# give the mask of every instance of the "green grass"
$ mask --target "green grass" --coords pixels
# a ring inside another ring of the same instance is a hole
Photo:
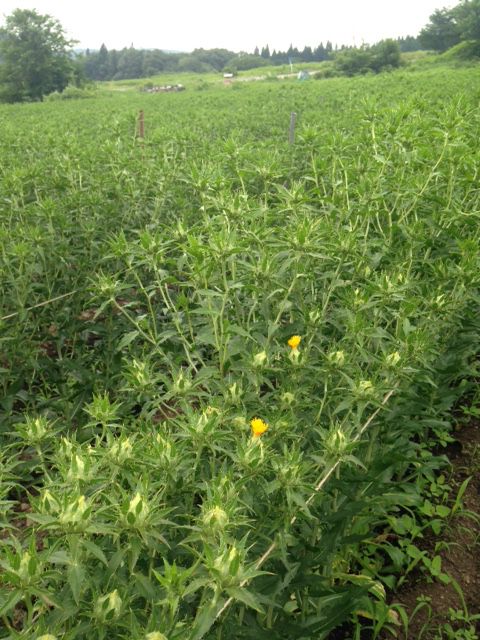
[[[122,90],[90,99],[0,107],[0,179],[0,348],[0,520],[7,532],[0,550],[0,637],[123,638],[323,638],[344,620],[362,620],[375,637],[381,627],[394,622],[384,595],[412,565],[415,538],[428,527],[442,528],[441,518],[424,514],[422,493],[443,463],[429,448],[448,436],[447,414],[465,387],[478,346],[479,198],[477,186],[480,81],[475,69],[438,68],[352,79],[336,78],[317,82],[249,83],[157,96]],[[299,114],[295,145],[287,144],[290,112]],[[257,417],[269,425],[262,437],[252,438],[250,422]],[[139,109],[145,113],[145,141],[135,137]],[[407,543],[394,546],[389,540],[403,530]],[[292,335],[302,336],[298,350],[287,346]]]
[[[182,84],[189,89],[204,89],[208,87],[223,86],[224,81],[222,72],[214,73],[205,73],[180,72],[176,73],[162,73],[148,78],[113,81],[98,83],[98,87],[103,91],[116,92],[120,92],[131,89],[139,90],[152,85],[157,86]],[[255,68],[247,71],[241,71],[234,77],[237,79],[251,79],[258,77],[265,78],[269,78],[292,73],[290,65],[274,65]],[[331,67],[331,63],[299,63],[293,65],[293,73],[295,74],[302,70],[307,70],[315,72],[323,70]]]

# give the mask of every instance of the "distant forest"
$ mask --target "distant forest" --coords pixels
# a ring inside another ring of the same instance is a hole
[[[224,49],[197,49],[190,53],[170,53],[157,49],[149,50],[130,48],[108,50],[104,43],[97,52],[88,50],[79,54],[79,60],[82,64],[85,76],[91,80],[116,80],[142,78],[165,72],[234,72],[247,70],[263,66],[294,63],[320,62],[333,59],[337,53],[354,49],[348,46],[333,46],[331,41],[313,48],[306,45],[302,51],[292,46],[286,51],[270,50],[268,45],[261,48],[256,47],[253,53],[237,53]],[[422,48],[418,37],[409,36],[396,39],[400,52],[416,51]]]

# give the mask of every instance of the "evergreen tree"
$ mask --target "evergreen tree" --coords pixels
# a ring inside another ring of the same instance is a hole
[[[271,56],[270,57],[270,52],[268,44],[266,46],[262,48],[261,55],[261,57],[268,60]]]
[[[323,44],[324,43],[320,43],[320,45],[314,50],[313,55],[315,61],[319,61],[319,62],[323,61],[328,60],[328,53]]]
[[[397,39],[401,52],[409,52],[418,51],[421,47],[418,37],[409,36],[398,38]]]
[[[97,69],[96,73],[97,75],[96,79],[103,80],[109,79],[109,54],[106,45],[102,42],[97,58]]]

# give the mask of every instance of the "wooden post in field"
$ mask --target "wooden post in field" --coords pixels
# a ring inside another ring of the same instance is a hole
[[[297,115],[296,112],[292,112],[291,115],[290,119],[289,140],[289,145],[293,145],[295,141],[295,131],[296,119]]]
[[[144,127],[144,111],[140,109],[138,120],[138,137],[143,140],[145,132]]]

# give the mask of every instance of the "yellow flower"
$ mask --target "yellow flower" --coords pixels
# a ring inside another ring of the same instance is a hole
[[[300,343],[302,338],[298,335],[293,335],[288,341],[288,345],[289,345],[291,349],[297,349]]]
[[[268,424],[263,421],[262,419],[258,418],[253,418],[250,423],[252,431],[252,434],[254,438],[260,437],[268,428]]]

